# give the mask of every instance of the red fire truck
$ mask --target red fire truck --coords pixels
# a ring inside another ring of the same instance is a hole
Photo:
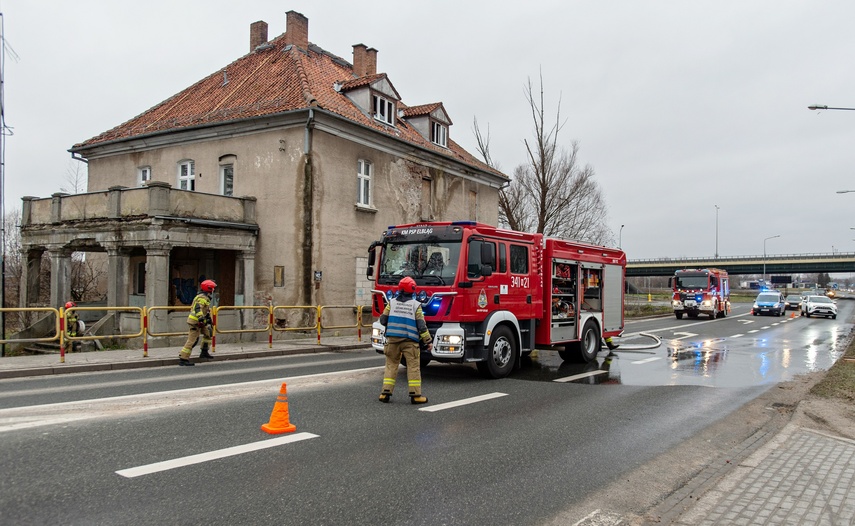
[[[710,319],[727,316],[731,311],[731,307],[729,299],[729,280],[727,271],[714,268],[706,269],[685,269],[676,271],[674,276],[668,280],[673,292],[672,305],[677,319],[682,319],[684,313],[691,318],[697,318],[699,314],[709,315]]]
[[[536,349],[555,349],[565,361],[593,362],[600,350],[602,338],[622,335],[624,324],[624,297],[626,257],[622,250],[545,237],[541,234],[517,232],[469,221],[435,222],[392,226],[369,249],[368,279],[377,281],[372,294],[372,310],[375,317],[380,315],[403,277],[412,276],[417,284],[417,298],[421,303],[434,343],[432,351],[422,351],[422,365],[433,359],[442,362],[475,363],[481,374],[489,378],[505,377],[521,365],[521,357]],[[371,344],[380,351],[385,341],[382,324],[374,322]]]

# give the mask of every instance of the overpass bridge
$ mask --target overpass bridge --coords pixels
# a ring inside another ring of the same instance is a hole
[[[834,253],[752,256],[681,258],[668,259],[627,260],[626,276],[672,276],[676,270],[695,268],[722,268],[732,275],[763,274],[765,265],[765,274],[844,273],[855,272],[855,253],[834,252]]]

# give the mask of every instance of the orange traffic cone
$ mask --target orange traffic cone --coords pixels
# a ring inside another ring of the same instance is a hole
[[[791,319],[796,317],[795,314],[795,312],[792,312],[790,317]]]
[[[287,388],[284,382],[281,387],[279,395],[275,404],[268,423],[261,426],[262,430],[270,434],[280,434],[296,431],[296,426],[289,422],[289,412],[287,398]]]

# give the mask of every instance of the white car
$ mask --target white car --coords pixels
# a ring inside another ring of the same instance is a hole
[[[835,320],[837,316],[837,306],[833,300],[825,296],[812,295],[807,297],[803,304],[803,314],[809,318],[813,315],[830,317]]]

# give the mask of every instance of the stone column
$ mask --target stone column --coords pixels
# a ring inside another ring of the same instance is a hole
[[[170,247],[159,244],[145,247],[146,251],[146,307],[159,306],[167,306],[169,298],[170,277],[169,266]]]
[[[41,289],[40,284],[40,273],[43,250],[25,249],[22,252],[22,262],[23,260],[20,288],[19,307],[24,308],[31,307],[38,303]]]
[[[128,306],[129,302],[129,287],[128,276],[129,278],[130,250],[121,246],[118,242],[107,242],[103,244],[107,247],[108,261],[107,304],[109,306],[121,307]]]
[[[63,307],[67,301],[71,300],[71,259],[72,251],[62,247],[49,247],[47,251],[50,259],[51,273],[50,306],[56,308]]]

